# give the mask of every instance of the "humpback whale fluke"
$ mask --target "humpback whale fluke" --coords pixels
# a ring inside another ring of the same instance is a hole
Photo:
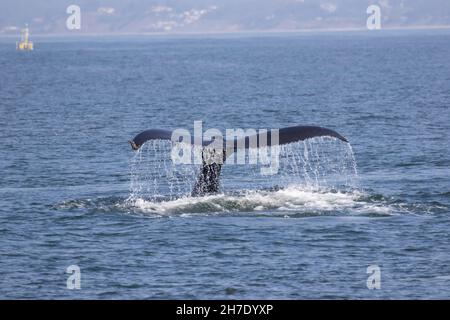
[[[330,129],[316,126],[295,126],[278,129],[278,139],[274,139],[273,145],[282,145],[317,137],[327,136],[336,138],[347,143],[347,139],[338,133]],[[208,161],[206,159],[212,156],[203,151],[202,156],[202,168],[196,183],[192,192],[192,196],[196,196],[214,193],[218,192],[219,186],[219,180],[222,164]],[[246,136],[239,139],[234,137],[233,148],[229,149],[227,141],[223,138],[223,158],[225,162],[227,157],[238,149],[243,147],[246,149],[256,146],[258,149],[261,145],[268,146],[272,146],[272,132],[268,131],[263,133],[257,133],[256,135]],[[151,129],[142,132],[137,135],[129,142],[133,150],[138,150],[146,141],[153,140],[172,140],[172,131],[161,129]],[[202,141],[202,146],[206,147],[213,141]],[[194,145],[194,138],[192,137],[190,143]],[[256,141],[256,145],[252,145],[250,141]]]
[[[348,143],[347,139],[335,131],[326,128],[315,126],[293,126],[279,129],[279,144],[281,145],[316,137],[325,136],[334,137]],[[146,141],[153,140],[171,140],[172,135],[172,131],[161,129],[152,129],[141,132],[128,142],[131,144],[133,150],[138,150]],[[245,148],[249,148],[249,142],[253,136],[245,136]],[[270,146],[271,136],[270,130],[268,133],[267,145]],[[212,141],[203,141],[203,145],[206,146]],[[235,143],[235,150],[239,144]],[[257,134],[259,143],[259,138],[260,134]]]

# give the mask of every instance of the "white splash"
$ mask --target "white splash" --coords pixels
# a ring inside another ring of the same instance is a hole
[[[303,189],[294,186],[276,191],[243,191],[238,194],[220,194],[201,197],[182,197],[174,200],[162,201],[152,201],[139,198],[129,199],[127,203],[136,212],[161,216],[169,216],[187,214],[217,214],[228,213],[233,214],[240,213],[255,213],[285,216],[299,216],[341,214],[350,215],[391,215],[394,211],[390,207],[381,202],[375,203],[365,200],[363,194],[357,191],[350,193],[331,191],[320,191],[309,189]]]
[[[333,212],[350,209],[359,211],[369,209],[370,204],[365,208],[358,200],[361,196],[354,154],[350,145],[333,138],[321,137],[281,146],[280,159],[280,168],[278,174],[271,176],[260,175],[260,165],[224,165],[222,171],[222,194],[194,198],[189,196],[198,175],[199,167],[194,165],[173,165],[170,158],[171,143],[167,141],[150,141],[143,145],[130,162],[131,174],[130,195],[126,203],[138,211],[164,215],[179,213],[242,212],[261,212],[269,210],[284,212],[302,213]],[[383,213],[383,208],[371,208],[372,212],[378,210]]]

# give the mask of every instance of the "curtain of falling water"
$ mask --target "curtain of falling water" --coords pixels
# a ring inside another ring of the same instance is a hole
[[[261,189],[282,188],[290,186],[310,189],[315,190],[323,190],[350,191],[360,188],[358,179],[356,163],[351,145],[334,138],[326,137],[319,137],[280,146],[279,169],[274,175],[261,175],[261,167],[269,167],[265,164],[251,165],[230,165],[226,164],[223,169],[222,186],[224,190]]]
[[[135,154],[130,163],[131,184],[130,185],[130,199],[137,199],[139,198],[153,201],[160,200],[167,200],[190,194],[196,180],[199,170],[199,165],[189,164],[173,164],[171,158],[172,143],[170,141],[156,140],[152,140],[145,143]],[[194,150],[191,147],[192,155]]]
[[[316,190],[323,190],[350,191],[359,188],[359,184],[355,159],[351,145],[334,138],[321,137],[280,146],[279,167],[272,175],[261,175],[261,168],[270,166],[262,163],[258,157],[258,164],[249,164],[249,156],[265,150],[254,149],[246,152],[246,165],[234,164],[232,158],[228,158],[222,170],[221,179],[221,191],[226,192],[238,192],[242,190],[255,190],[290,187],[291,186]],[[135,199],[139,198],[153,201],[174,199],[191,193],[199,172],[200,165],[190,164],[173,164],[171,158],[171,151],[172,145],[170,141],[153,140],[146,142],[130,161],[131,175],[130,198]]]

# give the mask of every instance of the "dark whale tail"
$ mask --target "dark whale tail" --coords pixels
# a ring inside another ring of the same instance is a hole
[[[316,126],[293,126],[279,129],[279,144],[281,145],[316,137],[325,136],[334,137],[348,143],[347,139],[338,133],[330,129]],[[151,129],[142,132],[135,136],[133,140],[129,141],[134,151],[137,150],[147,141],[152,140],[171,140],[172,135],[172,131],[161,129]],[[256,136],[245,136],[245,148],[249,148],[251,139]],[[269,130],[267,133],[268,136],[267,145],[271,146],[271,133]],[[237,138],[234,143],[236,151],[239,144]],[[203,145],[206,146],[212,141],[203,141]],[[258,142],[261,134],[256,134]]]
[[[245,149],[263,146],[282,145],[317,137],[327,136],[336,138],[348,143],[347,139],[338,133],[330,129],[314,126],[294,126],[283,128],[278,130],[278,139],[273,138],[271,131],[264,132],[264,138],[261,132],[253,135],[249,135],[239,139],[235,137],[231,143],[223,139],[223,156],[224,160],[231,154],[240,148],[245,148]],[[219,184],[219,180],[222,164],[220,163],[211,163],[205,160],[206,156],[204,151],[202,155],[203,161],[202,169],[192,192],[193,196],[209,194],[218,192]],[[133,140],[129,141],[133,150],[138,150],[146,141],[153,140],[172,140],[172,131],[160,129],[151,129],[142,132],[135,136]],[[206,147],[214,141],[202,141],[202,145]],[[194,145],[194,138],[192,137],[190,143]]]

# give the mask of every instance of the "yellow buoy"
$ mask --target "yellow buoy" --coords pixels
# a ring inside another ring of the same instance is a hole
[[[29,29],[27,25],[26,26],[24,29],[22,29],[20,42],[16,43],[16,46],[17,50],[25,51],[29,51],[33,50],[33,42],[29,41]]]

